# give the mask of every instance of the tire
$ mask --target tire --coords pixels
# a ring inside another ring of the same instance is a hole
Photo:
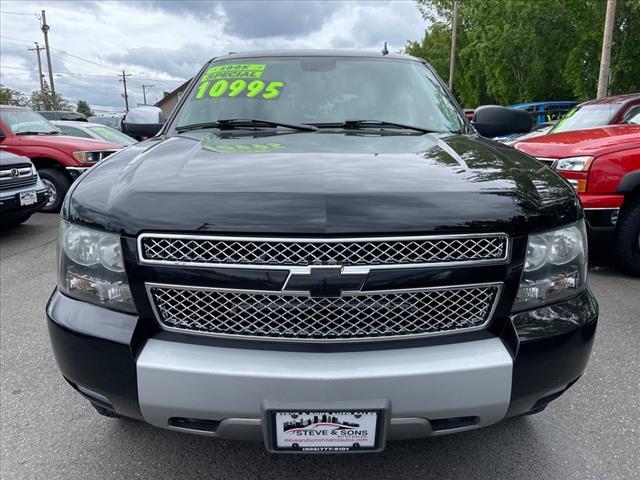
[[[0,226],[7,227],[14,227],[19,225],[27,221],[31,216],[32,212],[20,215],[14,215],[7,218],[0,219]]]
[[[59,212],[66,194],[71,184],[71,180],[63,173],[57,170],[47,168],[39,171],[40,178],[47,188],[49,193],[49,199],[41,209],[42,212],[51,213]]]
[[[637,197],[624,207],[617,224],[616,235],[616,250],[620,264],[624,268],[631,271],[635,276],[640,276],[640,197]]]

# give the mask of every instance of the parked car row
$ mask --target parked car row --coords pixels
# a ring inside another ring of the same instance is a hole
[[[134,144],[137,140],[111,127],[97,123],[88,122],[62,121],[59,120],[50,122],[54,125],[65,135],[83,138],[91,138],[103,141],[106,141],[118,144],[124,147]]]
[[[578,105],[574,102],[535,102],[510,106],[530,113],[534,124],[529,133],[497,138],[536,158],[558,172],[574,186],[583,205],[591,236],[608,237],[615,243],[617,254],[624,263],[640,275],[640,94],[627,94],[589,101]],[[41,115],[26,108],[3,106],[0,112],[0,149],[23,156],[20,172],[27,172],[25,161],[31,159],[40,176],[34,180],[36,194],[34,202],[31,195],[16,196],[19,192],[3,192],[2,208],[4,213],[9,205],[24,207],[24,215],[14,216],[17,220],[29,218],[27,214],[39,207],[46,212],[58,211],[71,182],[92,165],[120,149],[136,143],[135,139],[108,125],[85,121],[72,121],[67,112],[44,112],[47,116],[58,119],[49,122]],[[114,116],[90,117],[121,128],[125,125],[121,118]],[[3,165],[3,190],[14,184],[10,179],[11,167]],[[482,125],[475,117],[475,111],[466,111],[467,116],[475,120],[476,129],[482,129]],[[41,184],[47,190],[46,196],[38,189]],[[10,161],[4,156],[3,164]],[[135,110],[130,116],[139,115]]]
[[[81,138],[62,135],[60,130],[38,113],[23,107],[0,105],[0,150],[29,158],[35,167],[48,192],[48,197],[41,210],[47,212],[58,212],[65,195],[74,180],[96,163],[123,148],[120,144],[92,138]]]
[[[630,120],[636,124],[615,125],[555,133],[518,142],[513,146],[539,160],[562,175],[576,189],[584,210],[590,236],[611,240],[616,254],[623,265],[640,275],[640,111]]]

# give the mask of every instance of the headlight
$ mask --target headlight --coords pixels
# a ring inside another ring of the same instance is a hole
[[[583,219],[575,224],[564,228],[530,236],[527,249],[524,270],[514,305],[514,310],[522,310],[554,302],[575,295],[584,289],[586,285],[587,263],[587,243],[585,225]]]
[[[588,171],[594,158],[595,157],[589,156],[580,156],[576,157],[563,158],[558,160],[554,163],[554,169],[562,171],[568,171],[581,172]]]
[[[96,151],[77,151],[73,152],[73,156],[79,161],[85,163],[94,163],[98,162],[107,157],[114,152]]]
[[[124,268],[120,236],[78,226],[62,220],[60,224],[59,251],[59,267],[58,288],[64,293],[73,298],[128,312],[136,312]]]

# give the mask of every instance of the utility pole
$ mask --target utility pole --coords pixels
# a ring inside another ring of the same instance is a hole
[[[42,22],[41,29],[44,35],[45,47],[48,66],[48,69],[52,99],[51,104],[55,110],[57,107],[55,89],[52,70],[52,64],[51,60],[49,44],[48,39],[48,32],[50,28],[46,21],[46,15],[45,10],[41,10],[41,20]]]
[[[40,50],[44,50],[44,48],[43,47],[39,47],[38,42],[34,42],[36,46],[35,48],[31,48],[27,50],[36,52],[38,67],[40,87],[41,89],[41,95],[43,99],[44,97],[44,83],[42,69],[40,53]]]
[[[146,106],[147,103],[146,98],[146,92],[155,86],[156,85],[144,85],[143,83],[142,87],[143,91],[143,102]]]
[[[615,24],[615,20],[616,0],[607,0],[606,16],[605,21],[599,75],[597,93],[597,98],[602,98],[607,96],[609,83],[610,65],[613,32]]]
[[[456,43],[457,37],[458,15],[458,0],[454,0],[453,5],[452,33],[451,42],[450,64],[449,77],[449,83],[448,81],[449,90],[453,91],[454,80],[456,63]]]
[[[125,112],[128,112],[129,110],[128,97],[126,81],[126,77],[131,76],[131,74],[125,74],[125,70],[123,68],[122,74],[122,78],[118,80],[123,82],[124,92],[123,96],[125,100]]]

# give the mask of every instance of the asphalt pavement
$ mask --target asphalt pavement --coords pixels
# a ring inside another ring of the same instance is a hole
[[[226,441],[163,430],[139,422],[102,418],[64,382],[56,367],[47,334],[44,307],[55,283],[55,257],[58,216],[37,214],[23,226],[0,233],[0,478],[5,479],[183,479],[200,478],[215,479],[292,478],[310,480],[323,478],[340,479],[506,479],[640,479],[640,308],[640,280],[628,276],[611,265],[611,252],[603,245],[596,252],[588,281],[600,304],[600,322],[594,349],[587,371],[572,389],[539,415],[509,420],[484,429],[443,437],[390,443],[383,454],[340,456],[274,456],[266,453],[260,443]]]

